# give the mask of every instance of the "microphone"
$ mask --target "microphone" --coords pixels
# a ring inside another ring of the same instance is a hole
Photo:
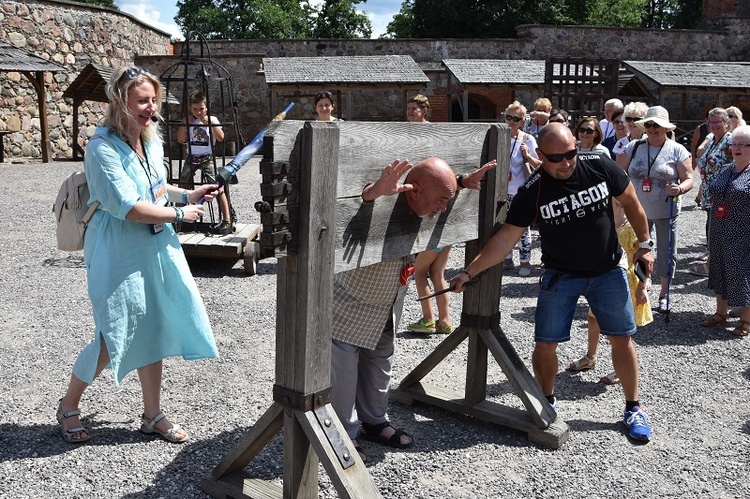
[[[164,121],[163,117],[159,114],[157,113],[153,115],[150,118],[153,123],[159,122],[163,123]]]

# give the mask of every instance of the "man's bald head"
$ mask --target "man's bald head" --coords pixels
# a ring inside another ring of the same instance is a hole
[[[448,202],[455,196],[458,187],[455,174],[449,164],[438,157],[431,157],[420,162],[412,168],[407,177],[406,182],[413,185],[413,189],[405,193],[408,204],[414,213],[421,217],[429,216],[431,217],[445,210]]]
[[[569,154],[577,149],[577,144],[569,128],[563,124],[559,123],[549,123],[539,132],[537,154],[542,161],[541,168],[555,178],[563,180],[570,178],[576,166],[576,157],[574,156],[569,159],[564,158],[560,155]],[[552,161],[553,157],[555,159],[560,158],[560,161]]]

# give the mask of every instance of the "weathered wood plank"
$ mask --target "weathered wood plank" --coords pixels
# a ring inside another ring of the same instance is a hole
[[[284,445],[283,458],[284,466],[283,495],[288,498],[305,499],[314,499],[318,497],[318,466],[319,460],[304,430],[295,414],[299,411],[286,411],[284,418]]]
[[[273,402],[271,406],[256,423],[235,445],[212,471],[212,477],[216,480],[245,467],[282,428],[283,422],[283,405]]]
[[[451,333],[417,366],[405,377],[404,377],[396,390],[400,390],[406,388],[415,383],[420,381],[446,357],[456,349],[456,347],[466,339],[470,330],[466,327],[460,326]],[[390,393],[393,394],[393,388]]]
[[[213,479],[209,473],[201,478],[201,489],[209,495],[213,497],[221,498],[244,499],[281,499],[283,496],[281,487],[275,484],[259,479],[251,478],[248,474],[243,471],[237,471],[219,480]]]
[[[302,427],[316,451],[331,481],[342,499],[357,499],[368,498],[376,499],[382,497],[365,466],[347,435],[338,417],[332,418],[331,423],[342,438],[342,444],[346,446],[350,456],[355,460],[355,464],[345,469],[341,465],[325,433],[321,428],[313,411],[296,413]],[[327,404],[327,409],[330,414],[335,414],[331,405]]]
[[[527,433],[532,441],[555,449],[559,448],[569,438],[569,430],[567,424],[562,421],[556,421],[548,427],[543,429],[538,427],[527,412],[523,410],[509,407],[485,400],[475,405],[470,405],[460,394],[433,385],[417,383],[413,385],[405,391],[413,400],[436,406],[448,410],[468,415],[484,421],[512,428]]]

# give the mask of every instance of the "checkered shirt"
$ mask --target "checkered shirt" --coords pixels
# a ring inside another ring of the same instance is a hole
[[[407,287],[400,284],[400,276],[403,268],[414,260],[412,255],[385,261],[361,268],[335,274],[334,281],[333,325],[333,339],[370,350],[375,348],[390,317],[392,307],[400,293],[405,293]]]

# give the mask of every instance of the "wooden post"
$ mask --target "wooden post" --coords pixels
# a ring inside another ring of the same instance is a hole
[[[299,173],[298,212],[300,217],[294,251],[278,261],[276,383],[274,387],[274,403],[256,428],[243,438],[213,472],[202,480],[202,489],[215,497],[269,497],[313,498],[318,496],[318,462],[322,463],[341,497],[381,497],[330,404],[330,384],[334,259],[334,244],[336,221],[336,190],[338,169],[339,129],[327,123],[311,122],[305,124],[302,134],[302,152]],[[281,491],[245,475],[240,471],[272,437],[282,417],[284,430],[284,464],[283,487]],[[242,484],[241,491],[236,490],[236,484]]]
[[[35,88],[37,95],[37,100],[39,111],[41,138],[41,149],[43,162],[49,162],[51,156],[48,121],[47,117],[46,94],[46,88],[44,82],[44,72],[40,71],[33,73],[26,71],[21,72]]]

